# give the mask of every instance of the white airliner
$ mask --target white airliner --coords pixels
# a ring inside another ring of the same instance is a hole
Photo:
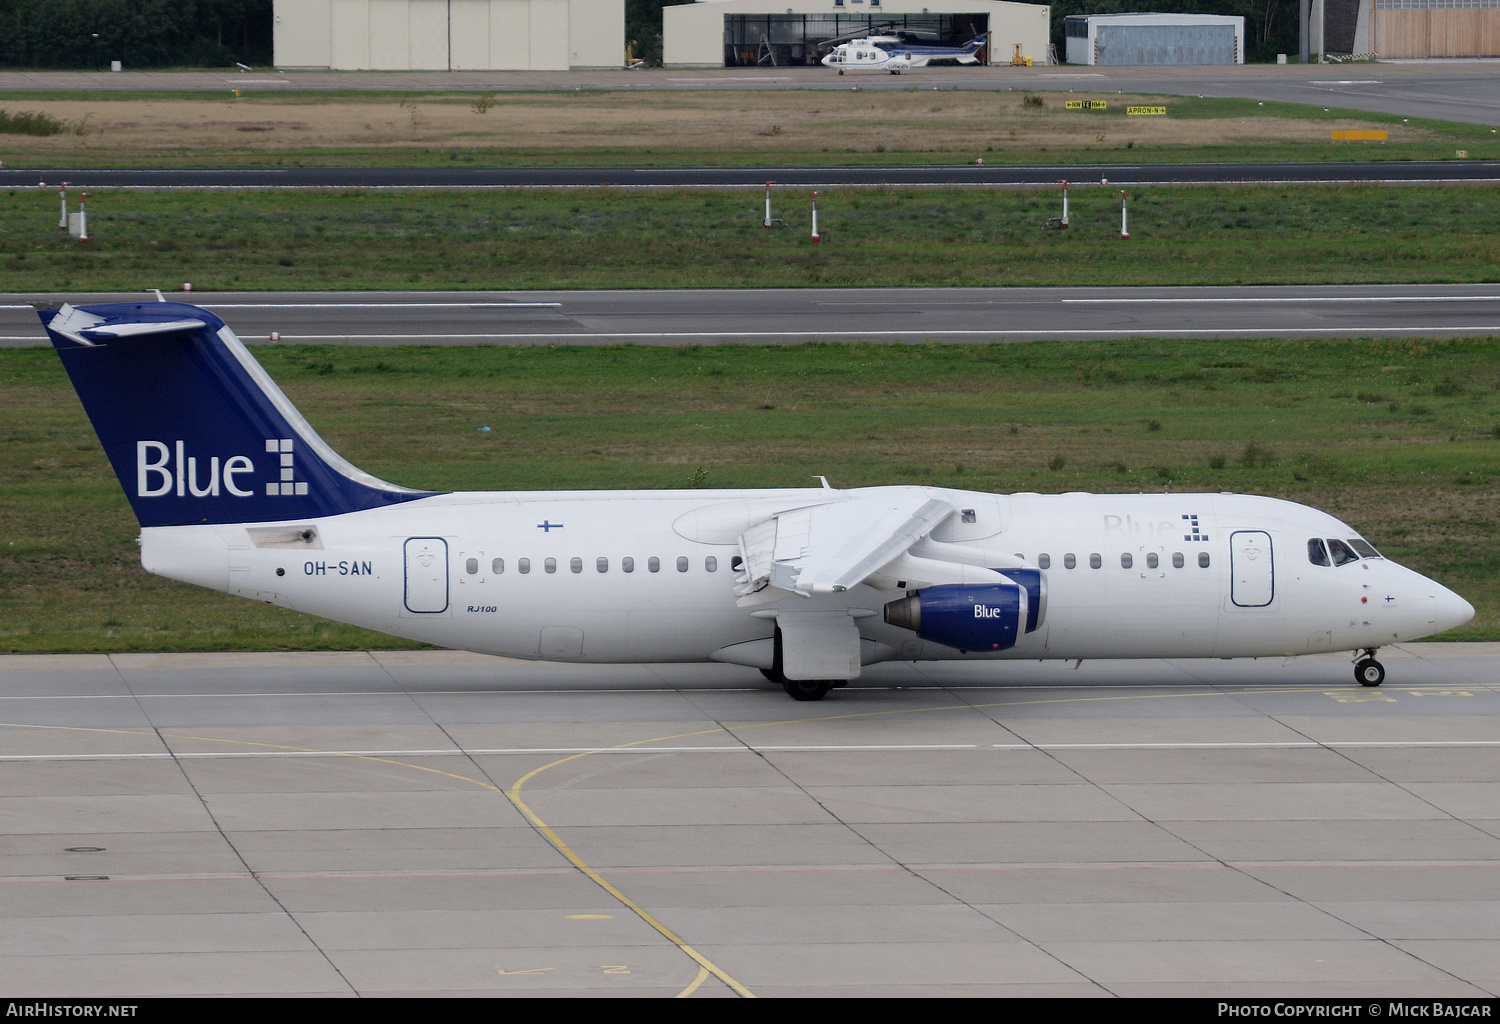
[[[522,658],[578,662],[725,662],[757,668],[799,700],[813,700],[859,676],[862,666],[888,660],[1164,658],[1230,658],[1356,651],[1356,680],[1373,687],[1384,679],[1376,648],[1457,627],[1472,618],[1473,607],[1448,589],[1382,557],[1348,525],[1315,509],[1272,498],[1227,494],[992,494],[919,486],[742,490],[481,492],[435,493],[391,485],[359,470],[330,450],[221,319],[206,310],[175,302],[60,307],[39,312],[139,520],[142,566],[163,576],[441,646]]]

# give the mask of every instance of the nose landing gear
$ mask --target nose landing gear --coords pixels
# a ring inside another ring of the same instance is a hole
[[[1374,657],[1376,648],[1370,648],[1363,651],[1363,656],[1355,662],[1354,673],[1357,682],[1366,687],[1379,687],[1385,678],[1385,669]]]

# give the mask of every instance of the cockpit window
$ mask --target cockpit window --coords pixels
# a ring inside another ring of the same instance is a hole
[[[1327,542],[1334,566],[1339,566],[1359,560],[1358,554],[1342,541],[1330,538]]]
[[[1311,564],[1321,566],[1329,566],[1330,562],[1326,547],[1320,538],[1310,538],[1307,543],[1308,558]]]
[[[1365,558],[1381,558],[1382,556],[1366,541],[1361,538],[1355,537],[1348,539],[1348,544],[1360,555]]]

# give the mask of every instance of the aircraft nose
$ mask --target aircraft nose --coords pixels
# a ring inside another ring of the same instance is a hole
[[[1469,602],[1457,594],[1440,585],[1435,585],[1435,594],[1436,606],[1434,623],[1442,630],[1452,629],[1467,623],[1473,618],[1475,610]]]

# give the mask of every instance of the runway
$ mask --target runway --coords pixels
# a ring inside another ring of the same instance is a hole
[[[1500,333],[1500,285],[1279,286],[1273,287],[667,290],[530,292],[164,293],[168,298],[201,304],[217,313],[249,344],[266,343],[274,331],[283,343],[388,345],[407,344],[593,345],[610,344],[781,344],[811,342],[941,343],[1107,339],[1141,336],[1194,338],[1483,336]],[[148,293],[72,293],[45,295],[0,294],[0,348],[47,344],[30,302],[155,301]]]
[[[0,657],[0,973],[11,992],[42,996],[299,995],[929,996],[1494,997],[1500,978],[1500,644],[1417,644],[1383,650],[1389,682],[1373,692],[1354,685],[1347,659],[876,667],[818,705],[796,705],[752,671],[725,666],[594,667],[534,664],[446,652]]]
[[[358,188],[437,189],[584,188],[664,189],[669,188],[761,189],[771,180],[780,188],[826,189],[857,187],[994,187],[1055,186],[1064,179],[1080,185],[1107,181],[1112,188],[1186,184],[1259,184],[1263,185],[1375,183],[1392,185],[1491,184],[1500,181],[1500,161],[1439,161],[1331,161],[1275,163],[979,165],[782,167],[409,167],[177,169],[48,168],[0,170],[0,187],[29,188],[66,181],[72,189],[178,189]]]

